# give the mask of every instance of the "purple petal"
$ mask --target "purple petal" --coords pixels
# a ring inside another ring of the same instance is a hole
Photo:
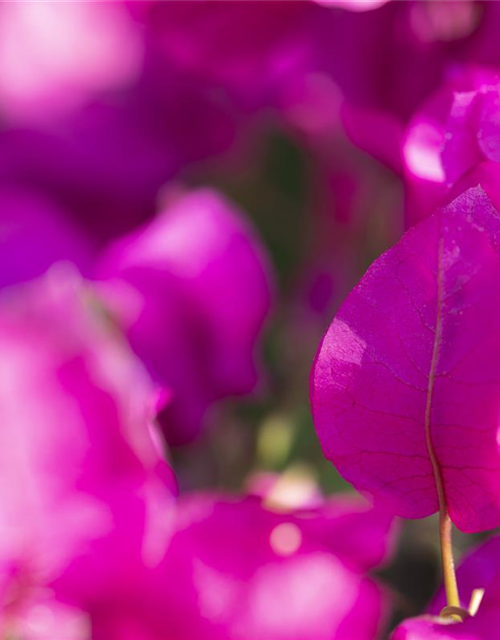
[[[497,285],[500,274],[500,217],[481,188],[469,190],[448,206],[408,231],[398,244],[380,257],[345,301],[320,346],[312,374],[312,406],[315,423],[325,455],[334,462],[341,474],[358,489],[390,502],[398,515],[411,518],[426,517],[438,510],[437,484],[431,457],[435,455],[438,479],[442,484],[450,515],[457,527],[467,532],[489,529],[500,524],[498,417],[500,413],[500,359],[499,320],[500,296]]]
[[[151,436],[152,409],[155,390],[141,365],[103,314],[95,294],[77,275],[61,268],[52,271],[44,278],[21,287],[4,290],[0,298],[0,442],[0,563],[18,567],[19,598],[27,587],[42,587],[50,584],[67,599],[82,605],[103,593],[116,593],[131,586],[125,577],[161,560],[168,537],[168,515],[172,499],[171,479],[167,467]]]
[[[347,556],[336,555],[335,550],[341,534],[336,528],[335,502],[331,506],[332,512],[319,510],[278,513],[265,508],[259,500],[222,497],[201,494],[183,498],[178,506],[178,526],[166,556],[164,570],[167,575],[176,575],[175,583],[170,580],[164,593],[169,627],[177,640],[218,638],[308,640],[313,637],[319,640],[373,640],[384,616],[384,596],[377,584],[361,574],[354,557],[346,564]],[[387,528],[372,531],[375,545],[387,536]],[[371,513],[365,521],[354,511],[354,518],[359,518],[356,526],[370,528]],[[347,503],[340,503],[339,510],[348,513]]]
[[[258,339],[270,305],[270,289],[267,260],[260,244],[238,210],[214,191],[200,190],[181,196],[149,225],[114,245],[103,259],[101,276],[120,278],[137,290],[142,301],[142,308],[135,322],[128,327],[128,335],[132,345],[158,381],[172,389],[173,397],[163,413],[169,441],[179,443],[195,437],[200,429],[207,409],[215,401],[226,396],[246,394],[253,390],[257,381],[255,358]]]
[[[80,270],[88,271],[91,255],[90,249],[82,233],[68,220],[67,213],[40,196],[11,189],[0,191],[0,288],[9,285],[34,278],[42,274],[56,261],[67,260],[75,264]]]

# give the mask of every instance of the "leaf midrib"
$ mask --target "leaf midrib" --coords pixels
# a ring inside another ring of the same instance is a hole
[[[427,448],[432,467],[438,495],[439,509],[442,514],[447,513],[447,505],[443,482],[442,474],[434,449],[431,432],[431,414],[437,365],[442,335],[442,329],[443,277],[442,257],[443,253],[443,239],[440,233],[437,260],[437,301],[436,324],[427,390],[424,420],[424,424]]]

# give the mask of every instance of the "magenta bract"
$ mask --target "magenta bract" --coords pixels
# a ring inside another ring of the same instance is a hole
[[[268,640],[373,640],[386,614],[386,597],[379,584],[362,574],[369,568],[380,562],[388,549],[391,538],[392,523],[386,512],[368,507],[352,499],[328,502],[313,509],[278,510],[254,497],[243,498],[208,494],[194,494],[180,499],[177,510],[177,526],[166,555],[163,570],[168,578],[163,591],[165,619],[171,634],[178,640],[254,640],[259,637]],[[346,544],[347,532],[357,531],[357,539]]]
[[[341,475],[358,489],[390,502],[398,515],[410,518],[425,517],[439,510],[436,482],[441,482],[451,518],[458,528],[467,532],[484,530],[500,525],[500,453],[498,441],[500,405],[500,291],[500,216],[480,187],[469,190],[448,206],[407,232],[398,244],[377,259],[345,301],[321,344],[312,373],[312,407],[315,424],[325,455],[334,462]],[[437,463],[433,471],[432,455]]]
[[[93,291],[77,275],[60,268],[25,286],[3,290],[0,299],[0,479],[0,589],[4,591],[17,620],[38,598],[41,590],[50,588],[63,602],[87,610],[104,598],[123,598],[134,589],[134,581],[162,558],[168,541],[168,520],[173,500],[169,468],[155,444],[152,421],[156,391],[141,364],[106,317]]]
[[[131,285],[140,300],[140,309],[136,318],[126,328],[131,344],[157,380],[172,389],[174,395],[163,415],[168,439],[173,443],[184,442],[198,435],[208,409],[213,402],[227,396],[245,394],[253,390],[257,381],[255,353],[261,330],[270,306],[270,281],[266,256],[255,234],[234,206],[213,190],[199,190],[180,196],[149,225],[113,245],[104,257],[101,272],[102,277]]]
[[[407,189],[407,223],[412,224],[433,212],[436,207],[446,203],[447,194],[454,185],[452,193],[459,194],[465,190],[465,185],[472,187],[480,183],[491,198],[497,190],[480,176],[475,175],[477,169],[484,163],[496,164],[500,158],[498,151],[500,143],[500,128],[497,118],[499,95],[498,74],[490,68],[470,65],[461,69],[460,73],[454,74],[434,93],[428,97],[421,108],[412,118],[407,128],[402,148]]]

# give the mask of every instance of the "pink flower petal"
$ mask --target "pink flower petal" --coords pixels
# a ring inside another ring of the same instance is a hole
[[[448,206],[409,230],[398,244],[380,257],[345,301],[320,346],[312,374],[312,408],[316,427],[325,455],[332,460],[341,474],[358,489],[390,502],[396,514],[411,518],[425,517],[438,510],[437,481],[441,482],[450,515],[457,527],[466,532],[486,530],[500,525],[500,455],[498,432],[500,385],[500,296],[497,283],[500,278],[500,216],[481,188],[469,190]],[[433,471],[432,455],[437,460]]]
[[[172,389],[172,399],[163,413],[169,441],[179,443],[195,437],[201,428],[206,411],[213,402],[226,396],[247,394],[253,390],[257,381],[255,358],[260,333],[270,305],[270,288],[267,259],[254,232],[234,206],[214,191],[200,190],[179,197],[149,225],[115,244],[104,257],[100,276],[122,279],[136,289],[142,301],[142,308],[136,320],[127,329],[131,343],[157,380]]]

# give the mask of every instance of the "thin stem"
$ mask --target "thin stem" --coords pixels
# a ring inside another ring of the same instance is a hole
[[[439,527],[442,567],[447,603],[448,607],[460,607],[460,603],[452,549],[452,524],[447,510],[445,506],[441,505],[439,521]]]
[[[437,295],[436,326],[429,375],[425,409],[424,424],[427,448],[432,468],[436,486],[439,508],[439,530],[442,566],[447,602],[447,607],[454,609],[460,608],[460,604],[452,550],[452,524],[449,516],[442,474],[433,446],[431,430],[431,420],[433,393],[443,329],[442,305],[443,301],[443,267],[442,263],[443,251],[443,240],[441,236],[438,244],[437,265]],[[456,612],[443,614],[456,617]]]

